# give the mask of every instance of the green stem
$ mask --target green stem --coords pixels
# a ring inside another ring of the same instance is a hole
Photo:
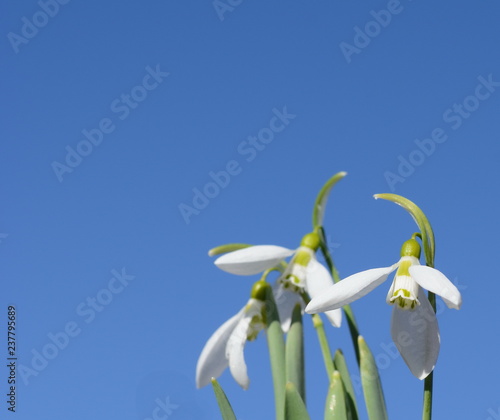
[[[423,407],[422,420],[431,420],[432,416],[432,402],[433,380],[433,371],[425,378],[424,385],[424,396]]]
[[[355,351],[358,364],[359,366],[360,360],[359,348],[358,344],[359,330],[355,318],[354,314],[350,305],[346,305],[342,308],[347,319],[348,324],[351,337]],[[320,243],[320,248],[335,283],[340,282],[340,277],[334,263],[328,248],[326,240],[326,235],[323,227],[319,227],[317,230],[321,240]]]
[[[326,335],[324,324],[319,314],[315,314],[311,316],[312,322],[313,320],[313,325],[317,333],[327,374],[329,380],[331,380],[334,369],[332,354]],[[308,294],[304,291],[300,293],[300,294],[306,306],[310,302],[310,298]]]
[[[422,416],[422,420],[431,420],[432,416],[432,409],[433,387],[433,371],[425,378],[424,383],[423,408]],[[428,292],[428,298],[435,313],[436,309],[435,294],[431,292]]]
[[[320,237],[320,248],[329,269],[330,269],[334,282],[336,283],[341,280],[337,270],[335,266],[327,245],[326,234],[324,229],[322,226],[317,228],[317,232]]]
[[[354,314],[350,305],[345,305],[343,308],[344,313],[346,316],[349,329],[352,341],[355,351],[357,362],[359,367],[360,361],[360,355],[358,341],[359,336],[360,336],[358,327],[355,319]]]
[[[332,377],[334,369],[332,354],[329,346],[325,331],[323,322],[319,314],[313,314],[312,317],[313,324],[316,330],[318,337],[326,370],[329,381]]]

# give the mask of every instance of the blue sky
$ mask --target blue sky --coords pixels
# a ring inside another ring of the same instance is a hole
[[[43,0],[8,3],[2,12],[0,46],[3,101],[0,205],[0,307],[3,313],[2,357],[6,358],[7,307],[14,304],[17,318],[17,355],[16,414],[18,419],[148,419],[159,408],[169,420],[219,418],[212,389],[194,389],[196,359],[213,331],[246,303],[254,278],[235,277],[217,270],[206,250],[229,241],[297,247],[301,237],[311,229],[311,211],[316,194],[328,177],[341,170],[349,173],[333,190],[324,222],[341,276],[397,262],[400,246],[416,229],[410,217],[397,206],[372,199],[374,193],[393,192],[410,198],[426,212],[437,237],[436,267],[459,285],[465,303],[459,312],[442,308],[439,314],[442,344],[435,376],[434,418],[500,419],[498,388],[498,283],[495,271],[498,243],[500,104],[499,4],[492,1],[432,2],[428,1],[326,2],[171,1],[117,2]],[[390,308],[385,302],[388,283],[353,305],[361,330],[379,359],[390,418],[419,419],[423,384],[411,375],[401,358],[392,352],[389,328]],[[266,342],[262,335],[246,351],[251,387],[243,392],[226,372],[219,378],[240,420],[270,417],[274,411]],[[313,418],[321,418],[328,385],[311,323],[306,318],[307,400]],[[327,331],[332,347],[343,349],[354,375],[356,368],[346,326]],[[7,394],[8,368],[0,372],[0,392]]]

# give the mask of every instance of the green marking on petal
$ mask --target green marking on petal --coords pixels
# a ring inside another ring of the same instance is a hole
[[[311,254],[311,253],[306,250],[299,250],[296,254],[293,260],[292,264],[296,264],[305,267],[308,265],[311,260],[312,255]]]
[[[250,341],[254,341],[257,337],[260,331],[265,327],[264,325],[262,316],[254,315],[251,320],[249,330],[247,334],[247,340]]]
[[[409,290],[404,289],[399,289],[393,293],[393,296],[397,296],[401,294],[403,294],[403,297],[410,298],[411,295]]]
[[[406,310],[413,310],[419,303],[417,299],[411,297],[411,293],[407,290],[403,289],[399,289],[393,294],[393,298],[391,298],[391,304],[397,304],[401,309]]]
[[[412,264],[412,261],[401,261],[397,271],[396,273],[396,277],[403,276],[405,276],[410,277],[409,268]]]

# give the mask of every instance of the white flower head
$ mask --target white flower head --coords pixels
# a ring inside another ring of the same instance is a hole
[[[314,297],[304,310],[308,313],[315,313],[334,310],[352,302],[367,294],[385,281],[390,273],[397,269],[395,276],[386,299],[388,303],[394,306],[391,322],[391,335],[400,353],[413,374],[420,379],[425,379],[434,368],[438,357],[440,342],[439,330],[435,313],[422,288],[441,296],[449,308],[460,309],[462,301],[461,294],[455,286],[445,275],[433,268],[420,265],[420,246],[415,239],[409,239],[402,247],[400,260],[392,266],[367,270],[353,275],[332,286],[325,292],[318,296]]]
[[[318,296],[333,284],[333,280],[329,272],[322,264],[317,261],[315,253],[321,243],[317,233],[310,233],[304,236],[298,249],[293,250],[278,246],[270,245],[253,246],[228,253],[221,256],[214,262],[217,267],[229,273],[240,275],[253,275],[278,266],[288,257],[292,257],[284,272],[278,280],[274,290],[275,297],[283,330],[287,332],[290,325],[291,313],[296,303],[302,301],[300,294],[303,290],[312,298]],[[333,326],[340,327],[342,316],[340,308],[325,313]]]
[[[246,364],[244,358],[244,347],[247,341],[255,340],[259,332],[265,328],[264,316],[265,302],[265,287],[270,287],[259,280],[252,290],[252,296],[244,307],[215,331],[205,345],[198,360],[196,371],[196,384],[199,389],[210,383],[211,379],[219,377],[228,366],[234,379],[244,389],[248,389],[249,381]]]

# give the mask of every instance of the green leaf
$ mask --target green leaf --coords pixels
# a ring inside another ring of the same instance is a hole
[[[341,375],[339,371],[335,370],[332,375],[326,402],[325,409],[325,413],[324,420],[347,420],[346,399],[346,395],[344,387],[342,380]]]
[[[341,350],[339,349],[335,352],[334,361],[334,365],[336,370],[340,373],[343,383],[345,389],[346,397],[347,417],[351,420],[358,420],[358,411],[356,399],[354,389],[352,384],[351,379],[344,356]]]
[[[208,251],[208,255],[210,256],[214,256],[246,248],[253,246],[254,245],[239,243],[231,243],[229,244],[221,245],[213,248]]]
[[[219,407],[223,420],[236,420],[236,417],[224,391],[215,378],[212,378],[212,384],[213,388]]]
[[[411,201],[401,196],[394,194],[384,193],[386,194],[378,194],[374,195],[375,199],[379,198],[394,202],[402,207],[407,211],[408,211],[416,223],[422,236],[422,242],[427,265],[433,267],[434,267],[435,244],[434,234],[429,221],[421,209]]]
[[[295,387],[293,383],[289,382],[286,384],[285,401],[285,420],[310,420],[310,418],[304,403],[299,393]]]
[[[275,397],[276,417],[277,420],[282,420],[284,417],[285,391],[286,378],[285,355],[285,343],[278,312],[271,287],[268,287],[266,294],[266,309],[265,313],[266,325],[266,330],[274,388]]]
[[[305,403],[304,355],[304,341],[303,334],[302,311],[301,305],[297,304],[294,309],[292,315],[292,319],[286,342],[286,381],[293,383],[302,399]]]
[[[316,199],[313,210],[313,215],[312,220],[314,229],[321,227],[323,224],[324,215],[329,194],[333,186],[341,179],[348,174],[345,172],[339,172],[329,179],[324,185],[320,191]]]
[[[358,342],[360,353],[360,366],[361,378],[368,415],[370,420],[388,420],[384,396],[375,360],[366,342],[362,336],[358,336]]]

